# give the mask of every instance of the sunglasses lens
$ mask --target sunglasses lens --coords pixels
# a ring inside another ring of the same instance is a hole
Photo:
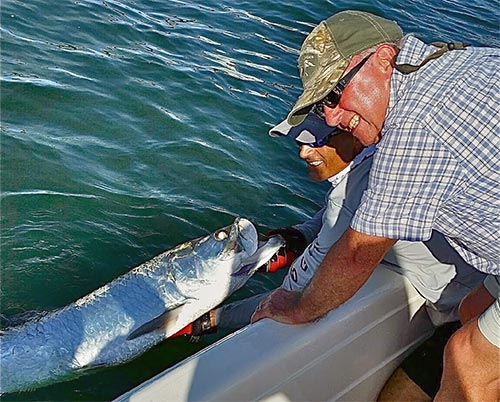
[[[317,147],[322,147],[327,144],[330,138],[330,135],[327,135],[327,136],[321,139],[316,142]]]
[[[340,98],[342,94],[342,92],[337,90],[337,88],[335,88],[326,96],[325,101],[325,105],[331,108],[333,108],[337,106],[340,100]]]

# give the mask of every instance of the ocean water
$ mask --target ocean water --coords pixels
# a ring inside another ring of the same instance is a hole
[[[292,142],[267,136],[268,129],[283,119],[301,90],[295,63],[303,37],[321,20],[338,11],[352,7],[375,12],[398,21],[403,28],[425,40],[463,40],[476,45],[499,46],[499,0],[482,0],[334,1],[178,1],[103,1],[2,0],[1,9],[1,313],[4,318],[28,311],[47,311],[66,305],[175,244],[204,235],[231,222],[235,216],[244,216],[255,222],[262,231],[297,223],[317,211],[328,185],[311,182]],[[4,400],[110,400],[218,338],[212,336],[193,346],[183,338],[165,342],[128,364],[97,370],[72,381],[52,385],[29,392],[4,396]],[[280,284],[279,276],[256,275],[234,298],[247,296]]]

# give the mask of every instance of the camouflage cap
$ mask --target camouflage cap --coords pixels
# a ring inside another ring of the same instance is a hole
[[[352,56],[379,44],[392,42],[402,38],[403,32],[396,22],[362,11],[349,10],[338,13],[321,22],[306,38],[301,48],[298,62],[299,70],[303,85],[303,92],[292,109],[287,119],[291,125],[297,125],[302,122],[313,105],[323,98],[332,90],[343,75],[349,64]]]

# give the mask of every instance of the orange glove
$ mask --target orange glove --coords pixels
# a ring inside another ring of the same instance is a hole
[[[287,227],[276,229],[264,233],[268,237],[279,234],[285,239],[286,243],[284,247],[280,248],[276,254],[263,266],[259,270],[259,272],[275,272],[280,269],[290,266],[293,261],[303,252],[307,245],[306,239],[302,232],[292,227]]]

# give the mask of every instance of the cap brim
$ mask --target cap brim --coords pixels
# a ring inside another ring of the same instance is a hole
[[[287,119],[285,119],[277,125],[270,129],[268,134],[272,137],[274,137],[287,136],[293,126],[288,123]]]
[[[343,75],[351,60],[338,59],[329,66],[324,68],[321,72],[316,75],[314,81],[308,81],[304,86],[304,90],[293,107],[287,118],[288,122],[292,125],[298,125],[303,121],[314,105],[325,97],[337,84]]]
[[[271,129],[269,131],[269,135],[273,137],[285,136],[289,136],[298,141],[304,143],[311,143],[319,141],[334,131],[339,129],[336,127],[329,126],[322,118],[312,113],[310,113],[305,115],[304,119],[300,124],[295,126],[290,124],[287,118]]]

